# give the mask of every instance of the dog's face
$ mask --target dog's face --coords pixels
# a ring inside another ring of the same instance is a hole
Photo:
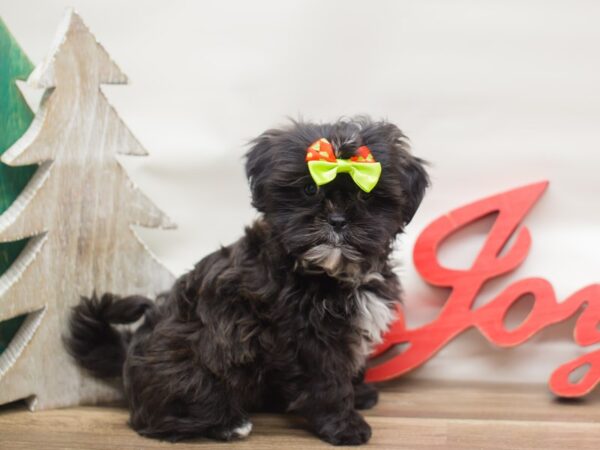
[[[396,126],[385,122],[374,122],[364,119],[357,119],[328,124],[294,123],[287,129],[269,130],[257,138],[247,156],[246,170],[250,184],[254,206],[260,211],[287,252],[293,255],[306,270],[324,271],[333,276],[352,277],[358,272],[388,256],[395,237],[412,218],[422,198],[429,181],[421,160],[410,154],[403,134]],[[347,173],[339,173],[333,181],[318,187],[311,178],[305,158],[307,148],[319,138],[325,138],[332,144],[336,158],[347,159],[354,155],[358,147],[366,145],[382,168],[381,176],[375,188],[368,194],[361,190]]]

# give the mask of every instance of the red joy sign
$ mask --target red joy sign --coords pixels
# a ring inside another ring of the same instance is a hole
[[[367,373],[367,381],[383,381],[403,374],[423,364],[459,334],[472,327],[476,328],[493,344],[504,347],[513,347],[521,344],[546,327],[564,321],[580,311],[574,330],[574,341],[582,347],[600,343],[600,284],[592,284],[577,291],[565,300],[559,302],[549,281],[541,278],[527,278],[515,282],[486,304],[473,310],[473,304],[484,284],[492,279],[516,269],[527,257],[531,243],[531,234],[525,226],[516,229],[525,216],[546,189],[548,182],[540,182],[495,195],[454,210],[431,223],[418,237],[414,250],[414,263],[421,276],[430,284],[451,289],[451,293],[436,319],[420,328],[407,329],[400,315],[387,334],[385,340],[377,349],[374,356],[382,354],[398,344],[406,345],[403,352],[371,367]],[[442,266],[437,259],[437,251],[442,242],[455,232],[493,213],[498,213],[495,222],[470,269],[456,270]],[[557,395],[565,397],[578,397],[588,393],[600,382],[600,350],[594,350],[563,365],[554,371],[549,381],[550,389]],[[534,305],[529,314],[516,329],[507,329],[504,324],[505,315],[517,301],[528,294],[534,298]],[[580,379],[573,381],[570,376],[579,367],[586,371]],[[514,243],[508,248],[508,243],[515,232]]]

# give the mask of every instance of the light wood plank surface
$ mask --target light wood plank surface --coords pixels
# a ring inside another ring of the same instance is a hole
[[[517,385],[458,383],[418,380],[407,378],[382,385],[380,402],[377,407],[365,414],[373,429],[373,437],[367,448],[392,449],[545,449],[572,449],[583,450],[600,448],[600,399],[596,394],[586,400],[562,401],[555,400],[543,385]],[[333,448],[314,437],[306,430],[302,421],[294,417],[262,414],[253,415],[254,430],[247,440],[226,444],[200,439],[189,442],[171,444],[140,437],[127,426],[128,412],[121,406],[81,407],[30,413],[21,405],[10,405],[0,408],[0,449],[143,449],[166,448],[182,449],[191,448],[214,449],[280,449]]]

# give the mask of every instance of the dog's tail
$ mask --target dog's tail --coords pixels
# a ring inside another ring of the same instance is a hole
[[[121,376],[128,344],[131,338],[131,331],[118,331],[112,324],[126,324],[135,322],[143,316],[146,311],[154,305],[150,299],[139,296],[120,297],[106,293],[99,299],[95,294],[90,298],[82,298],[80,304],[73,308],[69,323],[70,334],[65,340],[66,348],[80,366],[88,370],[95,376],[101,378],[108,378]]]

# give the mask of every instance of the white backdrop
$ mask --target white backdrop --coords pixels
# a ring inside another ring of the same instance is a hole
[[[325,121],[362,112],[397,123],[411,139],[415,153],[431,162],[433,186],[399,246],[409,325],[416,326],[434,318],[447,293],[427,286],[415,272],[410,257],[414,239],[427,223],[453,208],[490,194],[542,179],[550,179],[550,188],[526,220],[535,240],[529,258],[519,270],[505,278],[506,283],[531,275],[549,278],[561,299],[584,285],[600,281],[600,85],[599,81],[600,3],[593,1],[349,1],[291,1],[263,0],[244,1],[70,0],[0,0],[0,14],[35,64],[47,53],[65,6],[73,5],[131,81],[131,85],[104,87],[109,99],[152,156],[142,159],[122,158],[133,180],[180,225],[177,231],[141,230],[142,237],[169,268],[179,275],[205,254],[236,239],[255,214],[251,209],[241,159],[247,141],[263,130],[284,122],[287,115]],[[511,350],[495,350],[474,332],[466,333],[415,374],[420,377],[482,379],[545,382],[554,368],[581,353],[570,340],[573,321],[542,333],[523,348]],[[442,256],[446,264],[467,266],[486,231],[481,228],[445,250]],[[33,104],[38,93],[26,91]]]

